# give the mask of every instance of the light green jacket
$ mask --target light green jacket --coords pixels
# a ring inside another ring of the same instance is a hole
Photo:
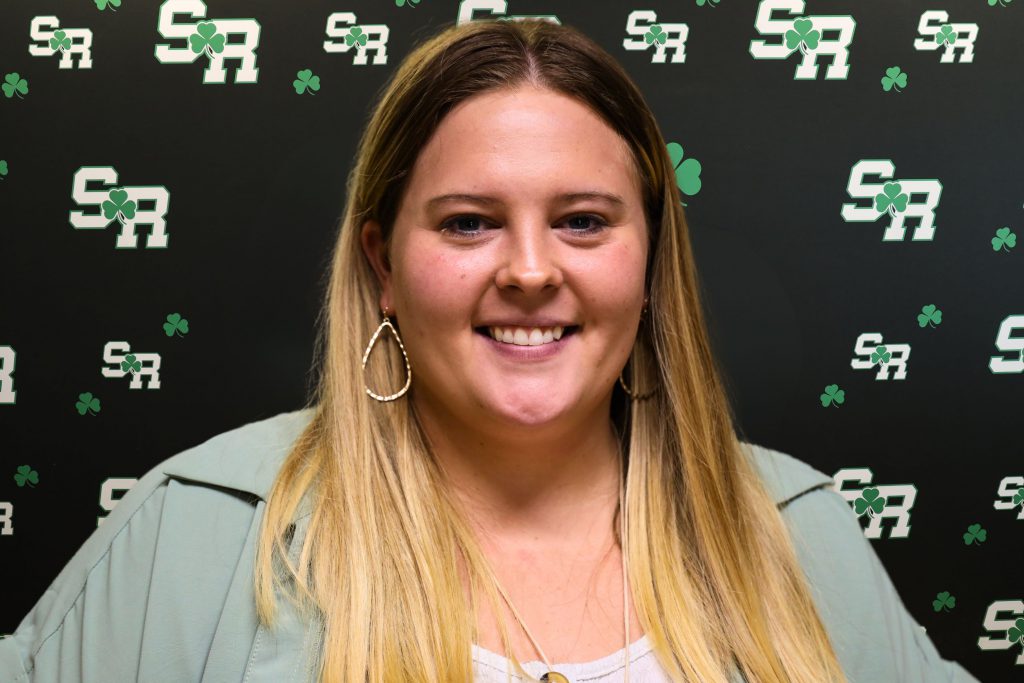
[[[282,459],[313,413],[302,409],[228,431],[164,461],[141,478],[67,564],[12,635],[0,641],[0,683],[49,682],[272,682],[301,681],[317,647],[316,634],[281,601],[283,621],[280,628],[271,632],[257,622],[251,582],[256,540],[268,493]],[[752,445],[757,467],[783,512],[819,609],[851,683],[978,683],[960,665],[942,659],[923,629],[909,615],[848,504],[833,490],[831,478],[786,454]],[[299,519],[293,547],[303,534],[308,513]]]

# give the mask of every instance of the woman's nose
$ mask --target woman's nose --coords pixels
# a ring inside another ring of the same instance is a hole
[[[549,287],[556,288],[562,284],[562,272],[557,257],[557,250],[552,242],[552,228],[544,222],[535,224],[514,226],[507,226],[502,252],[501,263],[495,278],[497,286],[502,289],[514,288],[530,294],[538,293]]]

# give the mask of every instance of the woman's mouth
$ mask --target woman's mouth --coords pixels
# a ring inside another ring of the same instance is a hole
[[[475,332],[487,338],[500,347],[506,348],[510,351],[517,347],[542,347],[549,346],[558,347],[564,344],[565,340],[577,332],[580,327],[575,325],[564,327],[524,327],[504,326],[480,327],[474,328]]]

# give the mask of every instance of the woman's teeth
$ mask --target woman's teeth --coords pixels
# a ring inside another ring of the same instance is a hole
[[[561,338],[563,334],[564,328],[560,327],[536,328],[510,327],[488,327],[490,336],[500,342],[523,346],[536,346],[550,343]]]

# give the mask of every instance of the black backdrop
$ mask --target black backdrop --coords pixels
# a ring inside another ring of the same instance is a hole
[[[668,0],[643,3],[494,0],[509,15],[548,14],[584,30],[618,58],[644,91],[668,140],[683,148],[680,174],[714,340],[746,438],[794,455],[842,481],[854,515],[878,495],[861,520],[908,607],[943,653],[986,681],[1016,681],[1024,661],[1017,628],[1024,628],[1022,464],[1019,430],[1024,381],[1024,257],[1015,237],[1024,224],[1022,2],[870,0]],[[132,480],[169,456],[231,427],[300,406],[309,387],[316,311],[356,141],[376,93],[412,45],[470,8],[454,0],[310,2],[209,0],[205,19],[182,12],[203,2],[8,0],[0,10],[0,117],[0,473],[0,554],[6,577],[0,631],[10,632]],[[204,83],[204,67],[239,49],[248,29],[256,74],[228,58],[224,84]],[[851,172],[864,160],[891,160],[893,174],[866,173],[866,193],[851,187]],[[165,201],[166,247],[140,222],[155,200]],[[193,63],[160,63],[158,44],[190,58],[189,39],[202,50]],[[132,203],[139,212],[136,246],[117,240]],[[352,11],[362,30],[352,32],[342,17],[334,38],[327,37],[328,17]],[[73,178],[105,173],[118,177],[73,191]],[[160,35],[160,7],[184,25]],[[222,54],[216,34],[195,25],[207,19],[228,36]],[[906,232],[893,238],[885,230],[906,219]],[[103,200],[122,213],[99,219]],[[346,45],[347,52],[325,51],[325,40]],[[91,67],[78,51],[90,41]],[[369,48],[385,42],[386,58]]]

